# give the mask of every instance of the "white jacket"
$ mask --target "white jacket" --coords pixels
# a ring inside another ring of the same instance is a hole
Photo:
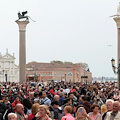
[[[106,116],[106,120],[110,120],[111,114],[113,112],[107,112]],[[120,120],[120,113],[119,110],[117,114],[113,120]]]

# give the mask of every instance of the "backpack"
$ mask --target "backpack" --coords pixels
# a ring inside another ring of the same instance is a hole
[[[61,119],[64,115],[64,113],[62,109],[61,108],[61,107],[56,108],[58,109],[58,113],[57,111],[58,115],[58,120],[62,120]]]
[[[44,102],[43,99],[40,103],[40,105],[43,105],[45,101],[49,100],[47,98]]]
[[[58,113],[58,120],[61,120],[62,116],[63,118],[63,113]]]

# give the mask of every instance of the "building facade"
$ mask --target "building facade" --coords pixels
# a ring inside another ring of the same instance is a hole
[[[91,83],[92,81],[92,73],[90,71],[86,71],[83,66],[82,66],[78,64],[70,64],[72,65],[67,64],[51,63],[41,63],[35,62],[31,62],[26,65],[26,71],[27,81],[38,81],[43,82],[52,80],[59,81],[74,82]],[[82,78],[82,76],[87,76],[87,78]]]
[[[12,55],[11,56],[8,52],[8,50],[6,50],[6,54],[5,55],[1,55],[0,53],[0,82],[19,82],[19,68],[15,63],[15,59],[14,54]]]

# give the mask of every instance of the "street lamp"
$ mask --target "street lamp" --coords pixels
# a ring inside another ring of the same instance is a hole
[[[40,81],[40,72],[39,74],[39,83]]]
[[[36,83],[36,72],[34,72],[34,80]]]
[[[66,72],[65,74],[65,83],[66,81]]]
[[[113,58],[111,61],[113,72],[118,75],[118,81],[117,79],[118,85],[119,90],[120,88],[120,62],[118,66],[119,67],[115,67],[115,60]],[[117,70],[116,71],[116,69],[117,69]]]
[[[6,72],[5,77],[6,83],[7,81],[7,74]]]

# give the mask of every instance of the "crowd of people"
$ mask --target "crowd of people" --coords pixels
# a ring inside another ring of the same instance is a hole
[[[77,83],[60,82],[56,83],[54,82],[48,83],[46,86],[44,83],[36,82],[16,83],[15,82],[11,83],[0,83],[0,120],[120,120],[120,91],[115,85],[115,83],[110,82],[100,83],[96,82],[87,84]]]

